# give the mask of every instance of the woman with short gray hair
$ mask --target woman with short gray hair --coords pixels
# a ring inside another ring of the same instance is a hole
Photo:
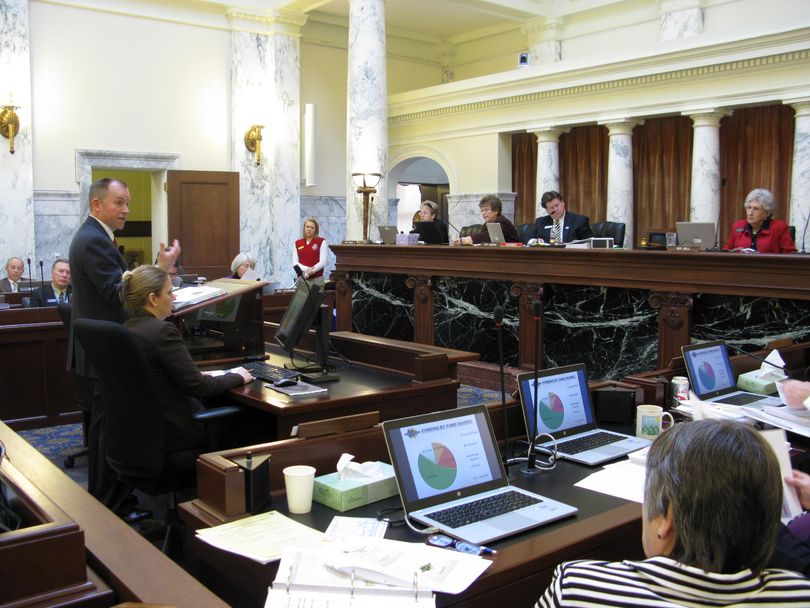
[[[772,218],[776,207],[772,193],[766,189],[759,188],[753,190],[746,196],[744,206],[746,218],[735,222],[723,250],[740,251],[753,251],[765,253],[796,253],[796,246],[785,221]]]
[[[606,606],[631,605],[665,607],[689,606],[696,607],[749,605],[810,606],[810,581],[792,571],[766,568],[775,546],[782,505],[782,482],[777,458],[760,434],[749,427],[733,421],[705,420],[679,424],[659,436],[649,450],[642,514],[642,543],[647,560],[614,562],[584,560],[564,563],[557,567],[551,584],[537,603],[538,607],[571,605]]]

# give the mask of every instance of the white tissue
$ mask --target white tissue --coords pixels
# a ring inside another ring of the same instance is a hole
[[[354,456],[345,452],[339,459],[337,465],[337,471],[341,480],[354,479],[381,479],[387,476],[382,466],[382,463],[378,461],[369,461],[362,463],[353,462]]]

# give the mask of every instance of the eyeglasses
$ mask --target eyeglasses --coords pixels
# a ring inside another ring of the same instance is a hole
[[[464,553],[473,555],[492,554],[497,554],[496,550],[481,545],[477,545],[463,541],[457,540],[442,534],[432,534],[426,540],[427,543],[433,546],[452,549]]]

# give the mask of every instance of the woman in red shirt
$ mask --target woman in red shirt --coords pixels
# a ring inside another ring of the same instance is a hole
[[[725,245],[724,250],[751,250],[764,253],[793,253],[797,251],[786,222],[772,218],[775,209],[775,205],[772,193],[765,189],[755,189],[748,194],[745,200],[746,219],[735,222]]]
[[[320,284],[324,284],[323,271],[327,257],[327,246],[324,238],[319,236],[319,224],[315,218],[309,217],[304,222],[302,233],[303,237],[295,242],[295,249],[298,262],[296,264],[301,271],[303,277],[310,281],[315,281]]]

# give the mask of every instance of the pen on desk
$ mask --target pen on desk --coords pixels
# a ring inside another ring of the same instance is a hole
[[[481,545],[480,546],[480,553],[484,555],[491,554],[493,555],[498,553],[497,550]]]
[[[247,451],[246,455],[246,459],[245,468],[248,470],[252,470],[252,453],[251,451]]]

